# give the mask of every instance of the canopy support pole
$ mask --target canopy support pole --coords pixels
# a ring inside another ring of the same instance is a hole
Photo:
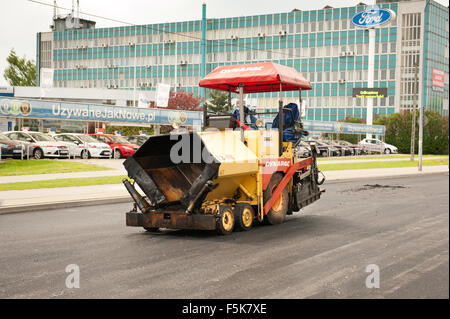
[[[303,110],[302,101],[302,90],[303,89],[299,88],[299,109],[300,116],[299,118],[301,124],[302,121],[302,108]]]
[[[230,113],[232,109],[231,102],[231,88],[229,85],[228,96],[228,110]]]
[[[284,120],[283,116],[284,114],[283,110],[282,91],[282,85],[280,82],[280,87],[279,106],[279,121],[278,125],[279,133],[279,154],[280,158],[283,153],[283,128]]]
[[[244,112],[243,95],[243,85],[240,85],[239,88],[239,98],[240,112],[239,117],[241,136],[241,140],[244,144],[245,140],[244,132],[245,116]]]

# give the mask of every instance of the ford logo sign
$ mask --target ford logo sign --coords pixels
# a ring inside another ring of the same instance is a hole
[[[395,14],[392,10],[386,9],[380,9],[369,9],[365,11],[356,14],[352,19],[352,24],[357,27],[364,28],[370,28],[382,25],[387,23],[395,18]]]

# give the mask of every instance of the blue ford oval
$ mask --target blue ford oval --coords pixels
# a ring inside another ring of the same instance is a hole
[[[357,13],[352,19],[352,22],[355,26],[363,28],[369,28],[379,26],[384,24],[390,21],[395,18],[395,13],[388,9],[370,9],[365,11]]]

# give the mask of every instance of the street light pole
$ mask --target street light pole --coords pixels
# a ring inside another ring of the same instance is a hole
[[[419,164],[418,168],[419,172],[422,172],[423,160],[423,135],[424,117],[424,113],[423,106],[421,105],[419,105],[419,137],[418,148]]]
[[[375,40],[376,33],[375,28],[369,28],[369,45],[368,68],[368,88],[373,88],[374,84],[374,78],[375,56]],[[373,98],[367,98],[367,112],[366,119],[367,117],[366,124],[372,126],[373,124]],[[371,139],[373,135],[369,133],[365,135],[367,139]]]
[[[414,89],[415,87],[414,93],[414,97],[412,111],[413,112],[411,138],[411,153],[410,160],[414,162],[415,150],[415,140],[416,120],[416,110],[418,90],[418,61],[416,60],[414,65],[415,69],[415,76]]]

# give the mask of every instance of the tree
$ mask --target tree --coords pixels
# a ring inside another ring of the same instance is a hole
[[[196,97],[191,93],[187,93],[182,90],[176,91],[178,92],[170,91],[168,105],[168,109],[182,110],[195,111],[202,111],[200,106],[201,102],[201,97]]]
[[[448,116],[442,116],[437,112],[429,111],[425,112],[426,120],[426,125],[424,126],[423,137],[423,154],[449,154],[449,120]]]
[[[403,112],[393,114],[388,117],[386,121],[386,133],[385,138],[386,142],[395,146],[398,148],[400,153],[406,154],[410,153],[411,143],[412,112],[406,111],[401,111]],[[418,125],[416,125],[416,146],[418,141]]]
[[[11,49],[9,56],[7,57],[7,61],[9,65],[4,72],[4,77],[8,82],[12,86],[36,86],[36,67],[35,62],[31,60],[27,60],[25,56],[23,58],[19,58],[16,53],[14,49]]]
[[[209,110],[216,113],[227,113],[229,112],[228,105],[228,93],[223,91],[214,90],[210,90],[209,93],[210,101],[209,99],[208,108]]]

